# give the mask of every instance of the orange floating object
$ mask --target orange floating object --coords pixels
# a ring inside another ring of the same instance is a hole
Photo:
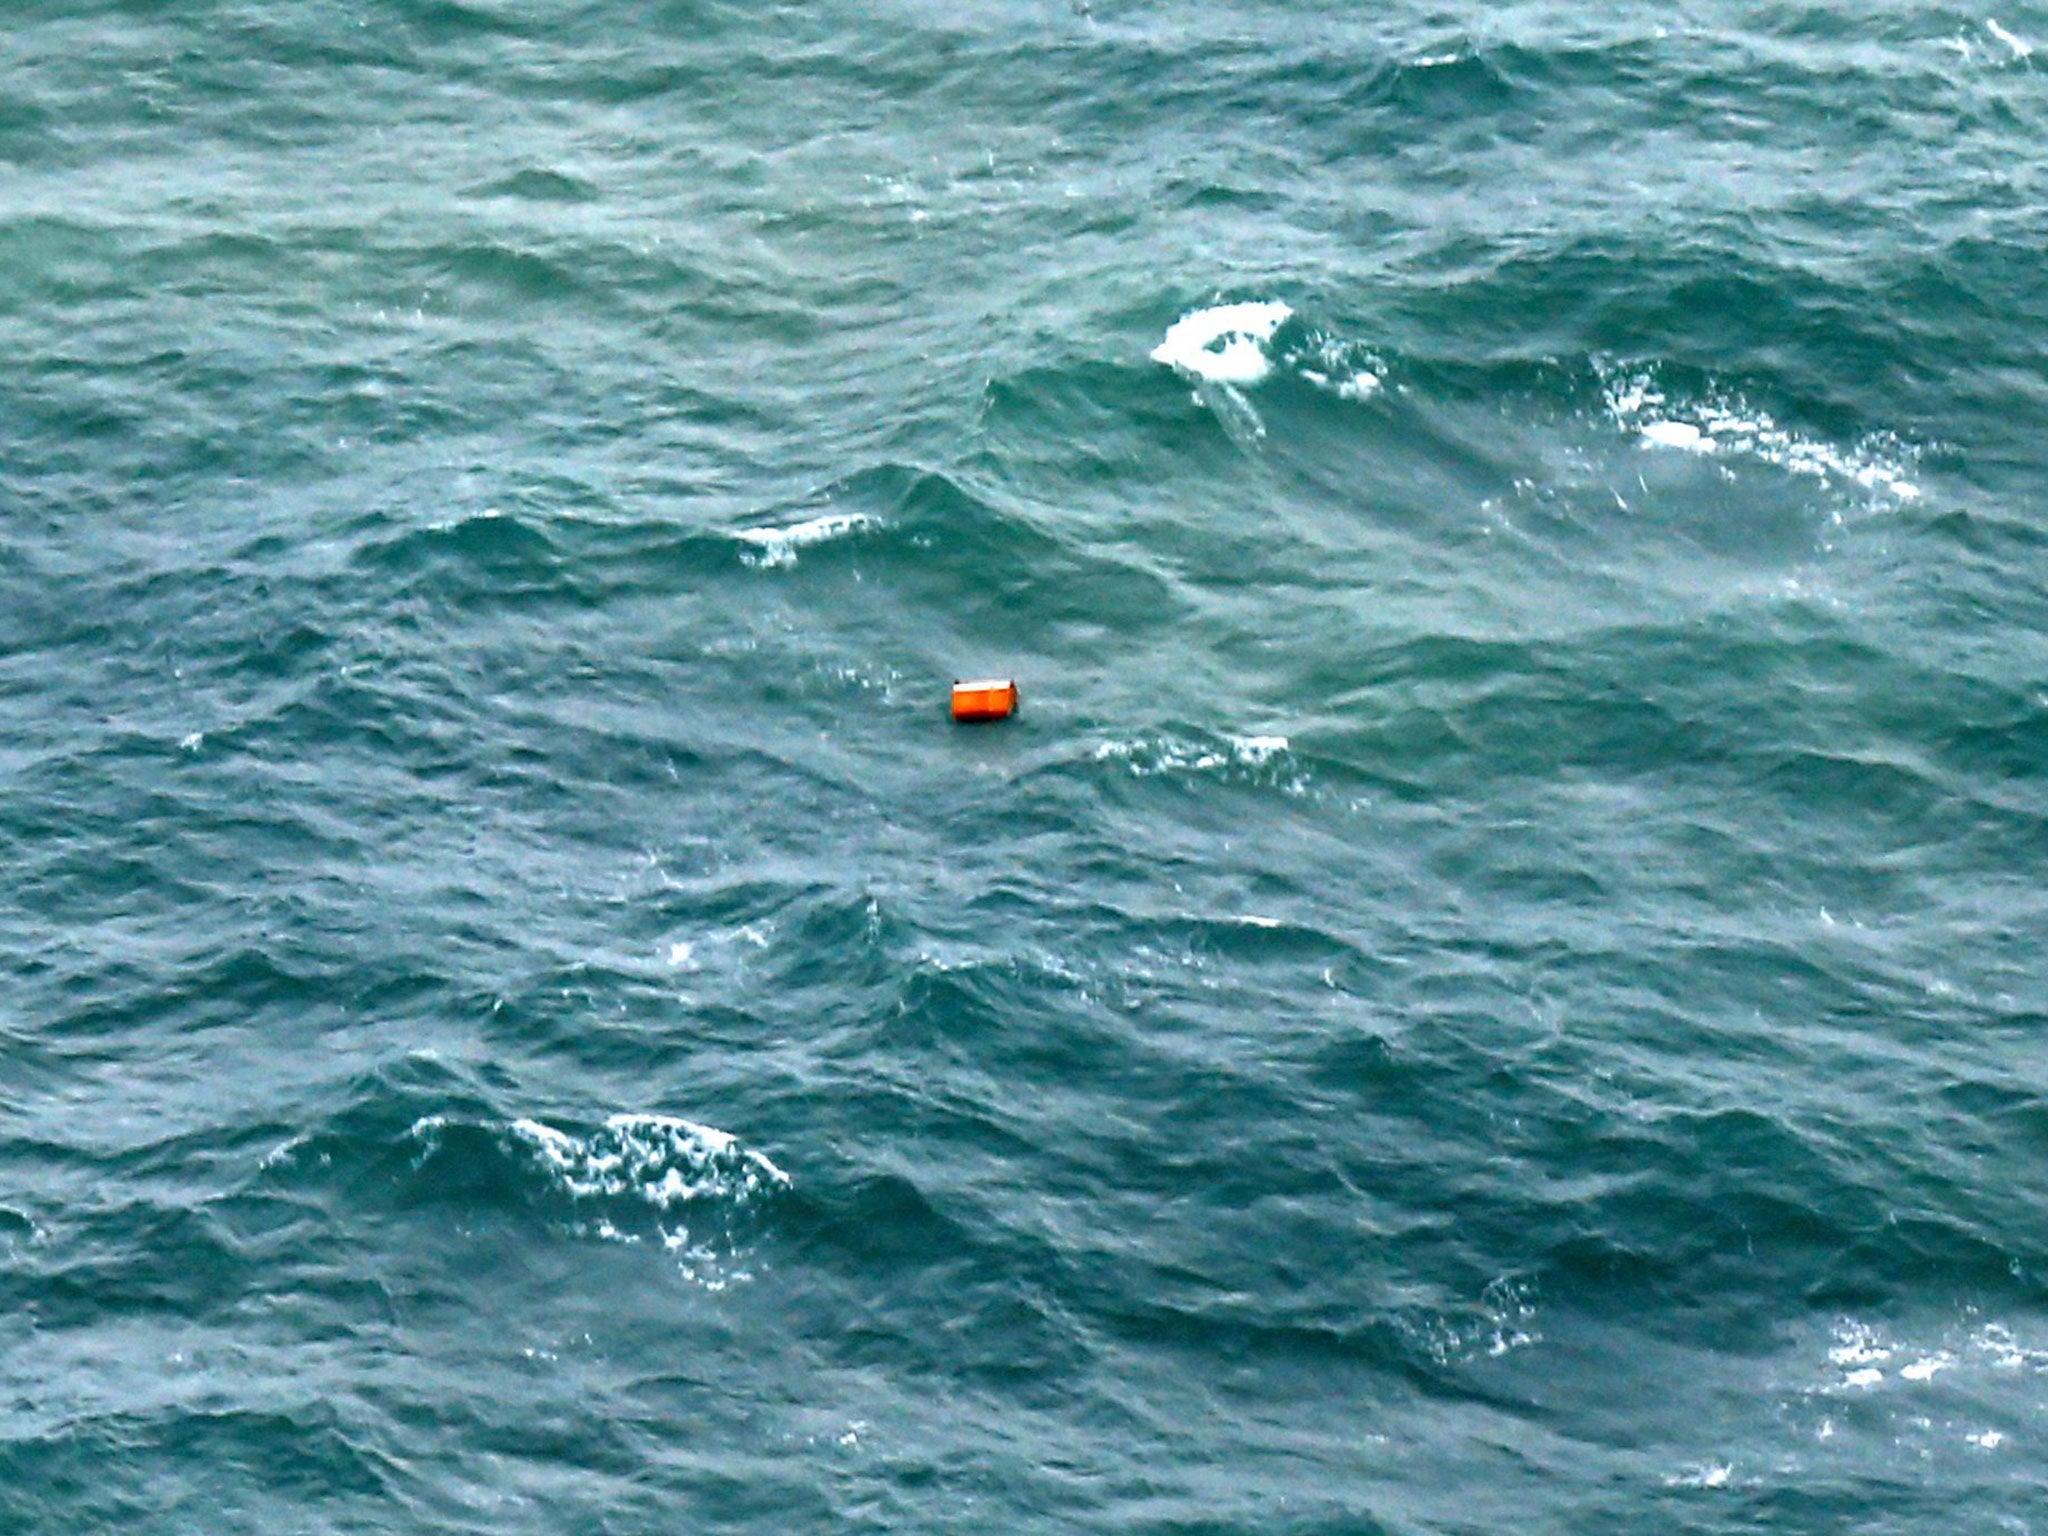
[[[1010,717],[1018,708],[1019,696],[1015,682],[1006,678],[955,681],[952,693],[952,717],[958,722],[981,722],[1001,720]]]

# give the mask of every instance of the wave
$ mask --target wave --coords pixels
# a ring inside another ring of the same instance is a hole
[[[1620,365],[1603,359],[1594,361],[1602,382],[1607,415],[1621,430],[1635,434],[1645,447],[1751,460],[1823,483],[1867,492],[1873,505],[1917,501],[1923,492],[1908,476],[1914,452],[1895,437],[1878,433],[1846,447],[1789,431],[1736,392],[1710,383],[1704,390],[1687,396],[1668,390],[1656,365]]]
[[[1696,584],[1698,555],[1742,569],[1797,567],[1826,553],[1853,514],[1902,508],[1924,499],[1919,447],[1882,427],[1844,438],[1786,425],[1739,384],[1660,360],[1619,361],[1605,355],[1471,364],[1422,353],[1398,353],[1313,325],[1282,301],[1257,299],[1190,311],[1173,324],[1150,357],[1194,385],[1195,397],[1234,442],[1307,479],[1318,498],[1353,506],[1362,521],[1342,542],[1359,542],[1374,527],[1412,526],[1438,540],[1457,527],[1446,511],[1475,504],[1482,518],[1541,541],[1566,570],[1583,571],[1588,555]],[[1383,400],[1368,412],[1319,407],[1317,396],[1348,403]],[[1369,489],[1358,478],[1358,456],[1369,453],[1376,468]]]
[[[807,547],[854,534],[874,526],[876,520],[866,512],[850,511],[823,514],[787,525],[735,529],[732,536],[751,548],[742,558],[749,564],[766,567],[786,567],[796,564],[799,551]]]
[[[414,1212],[454,1210],[472,1232],[493,1223],[523,1243],[536,1227],[553,1234],[628,1243],[649,1241],[699,1259],[732,1257],[753,1227],[795,1183],[783,1167],[736,1135],[698,1120],[655,1111],[617,1111],[590,1125],[551,1116],[505,1114],[492,1104],[468,1071],[422,1052],[378,1070],[355,1085],[344,1108],[294,1128],[252,1123],[236,1138],[255,1147],[270,1143],[246,1177],[219,1200],[230,1223],[276,1227],[280,1208],[318,1214],[318,1224],[298,1226],[298,1240],[317,1250],[350,1234],[381,1228]]]
[[[1114,765],[1135,779],[1162,776],[1212,777],[1222,781],[1275,787],[1295,796],[1308,792],[1308,781],[1285,735],[1206,736],[1193,733],[1159,733],[1103,740],[1093,750],[1094,761]]]
[[[1971,1316],[1959,1322],[1928,1326],[1842,1315],[1824,1327],[1801,1326],[1788,1351],[1773,1361],[1763,1391],[1778,1433],[1772,1447],[1775,1457],[1793,1456],[1811,1475],[1827,1476],[1833,1466],[1852,1466],[1872,1446],[1887,1458],[1908,1450],[1922,1464],[1953,1458],[1979,1460],[2019,1450],[2044,1399],[2048,1357],[2037,1327]],[[1768,1472],[1738,1452],[1715,1450],[1664,1476],[1668,1487],[1716,1488],[1757,1483]]]
[[[1280,326],[1293,314],[1291,307],[1281,301],[1250,301],[1189,312],[1171,326],[1150,357],[1200,381],[1241,386],[1261,382],[1272,370],[1268,348]]]
[[[740,1144],[730,1133],[686,1119],[664,1115],[623,1113],[610,1116],[601,1128],[580,1137],[532,1119],[513,1120],[509,1132],[532,1149],[538,1161],[573,1200],[630,1199],[665,1212],[682,1205],[712,1199],[745,1203],[769,1191],[789,1188],[789,1176],[764,1155]]]
[[[569,1233],[629,1244],[650,1240],[696,1264],[715,1262],[734,1239],[733,1217],[791,1186],[789,1176],[767,1157],[716,1127],[665,1114],[621,1112],[586,1131],[565,1130],[541,1120],[475,1121],[435,1113],[417,1119],[407,1134],[415,1149],[410,1166],[423,1179],[418,1192],[443,1197],[486,1191],[540,1213]]]
[[[548,168],[529,167],[483,185],[478,195],[547,204],[572,204],[595,202],[601,195],[600,189],[585,179]]]
[[[1361,401],[1380,389],[1385,367],[1368,349],[1317,330],[1291,326],[1296,311],[1282,300],[1253,300],[1226,303],[1187,312],[1174,322],[1149,357],[1195,384],[1195,398],[1215,415],[1226,431],[1243,446],[1252,447],[1266,435],[1263,420],[1243,392],[1270,379],[1278,368],[1343,400]]]
[[[744,566],[784,577],[798,567],[824,580],[860,582],[854,601],[912,608],[924,615],[942,617],[963,650],[988,645],[1004,658],[1082,627],[1092,631],[1113,620],[1124,633],[1162,626],[1178,618],[1183,605],[1172,584],[1143,562],[1065,526],[1058,511],[969,473],[887,462],[845,478],[759,526],[729,530]]]

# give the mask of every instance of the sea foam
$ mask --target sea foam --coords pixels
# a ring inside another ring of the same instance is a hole
[[[1150,357],[1192,378],[1214,384],[1244,386],[1259,383],[1271,373],[1273,365],[1269,347],[1278,330],[1294,313],[1282,300],[1237,302],[1190,312],[1174,322]]]
[[[1634,433],[1645,448],[1746,458],[1830,484],[1856,487],[1878,498],[1897,503],[1913,501],[1922,493],[1907,474],[1911,452],[1887,437],[1875,436],[1847,448],[1788,431],[1764,412],[1731,395],[1715,392],[1691,400],[1671,397],[1651,368],[1603,369],[1606,410],[1620,429]]]
[[[852,533],[870,525],[874,520],[864,512],[825,513],[790,526],[735,529],[732,536],[753,548],[741,557],[749,564],[764,567],[785,567],[795,564],[798,550]]]
[[[744,1202],[766,1192],[789,1186],[789,1177],[766,1156],[745,1147],[730,1133],[679,1117],[628,1113],[609,1116],[603,1127],[582,1138],[535,1120],[521,1119],[511,1123],[511,1133],[529,1148],[555,1184],[574,1200],[601,1197],[633,1199],[665,1211],[680,1204],[710,1199]]]
[[[1276,788],[1292,796],[1308,793],[1307,777],[1293,758],[1287,737],[1276,735],[1196,737],[1164,733],[1099,742],[1092,753],[1097,762],[1116,764],[1132,777],[1175,776],[1201,776]]]

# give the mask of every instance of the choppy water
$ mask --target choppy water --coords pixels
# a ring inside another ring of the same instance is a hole
[[[0,27],[0,1529],[41,1532],[2022,1532],[2048,1530],[2048,530],[2047,9],[1874,5],[679,4],[642,0],[27,0]],[[951,677],[1015,674],[1022,716],[978,731],[945,719]]]

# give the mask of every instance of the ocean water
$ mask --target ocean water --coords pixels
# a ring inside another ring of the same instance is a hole
[[[857,6],[620,0],[17,0],[0,28],[0,1531],[41,1532],[2028,1533],[2048,1525],[2048,7],[1920,4],[880,0]],[[1024,707],[1002,726],[952,725],[952,678],[1014,675]]]

